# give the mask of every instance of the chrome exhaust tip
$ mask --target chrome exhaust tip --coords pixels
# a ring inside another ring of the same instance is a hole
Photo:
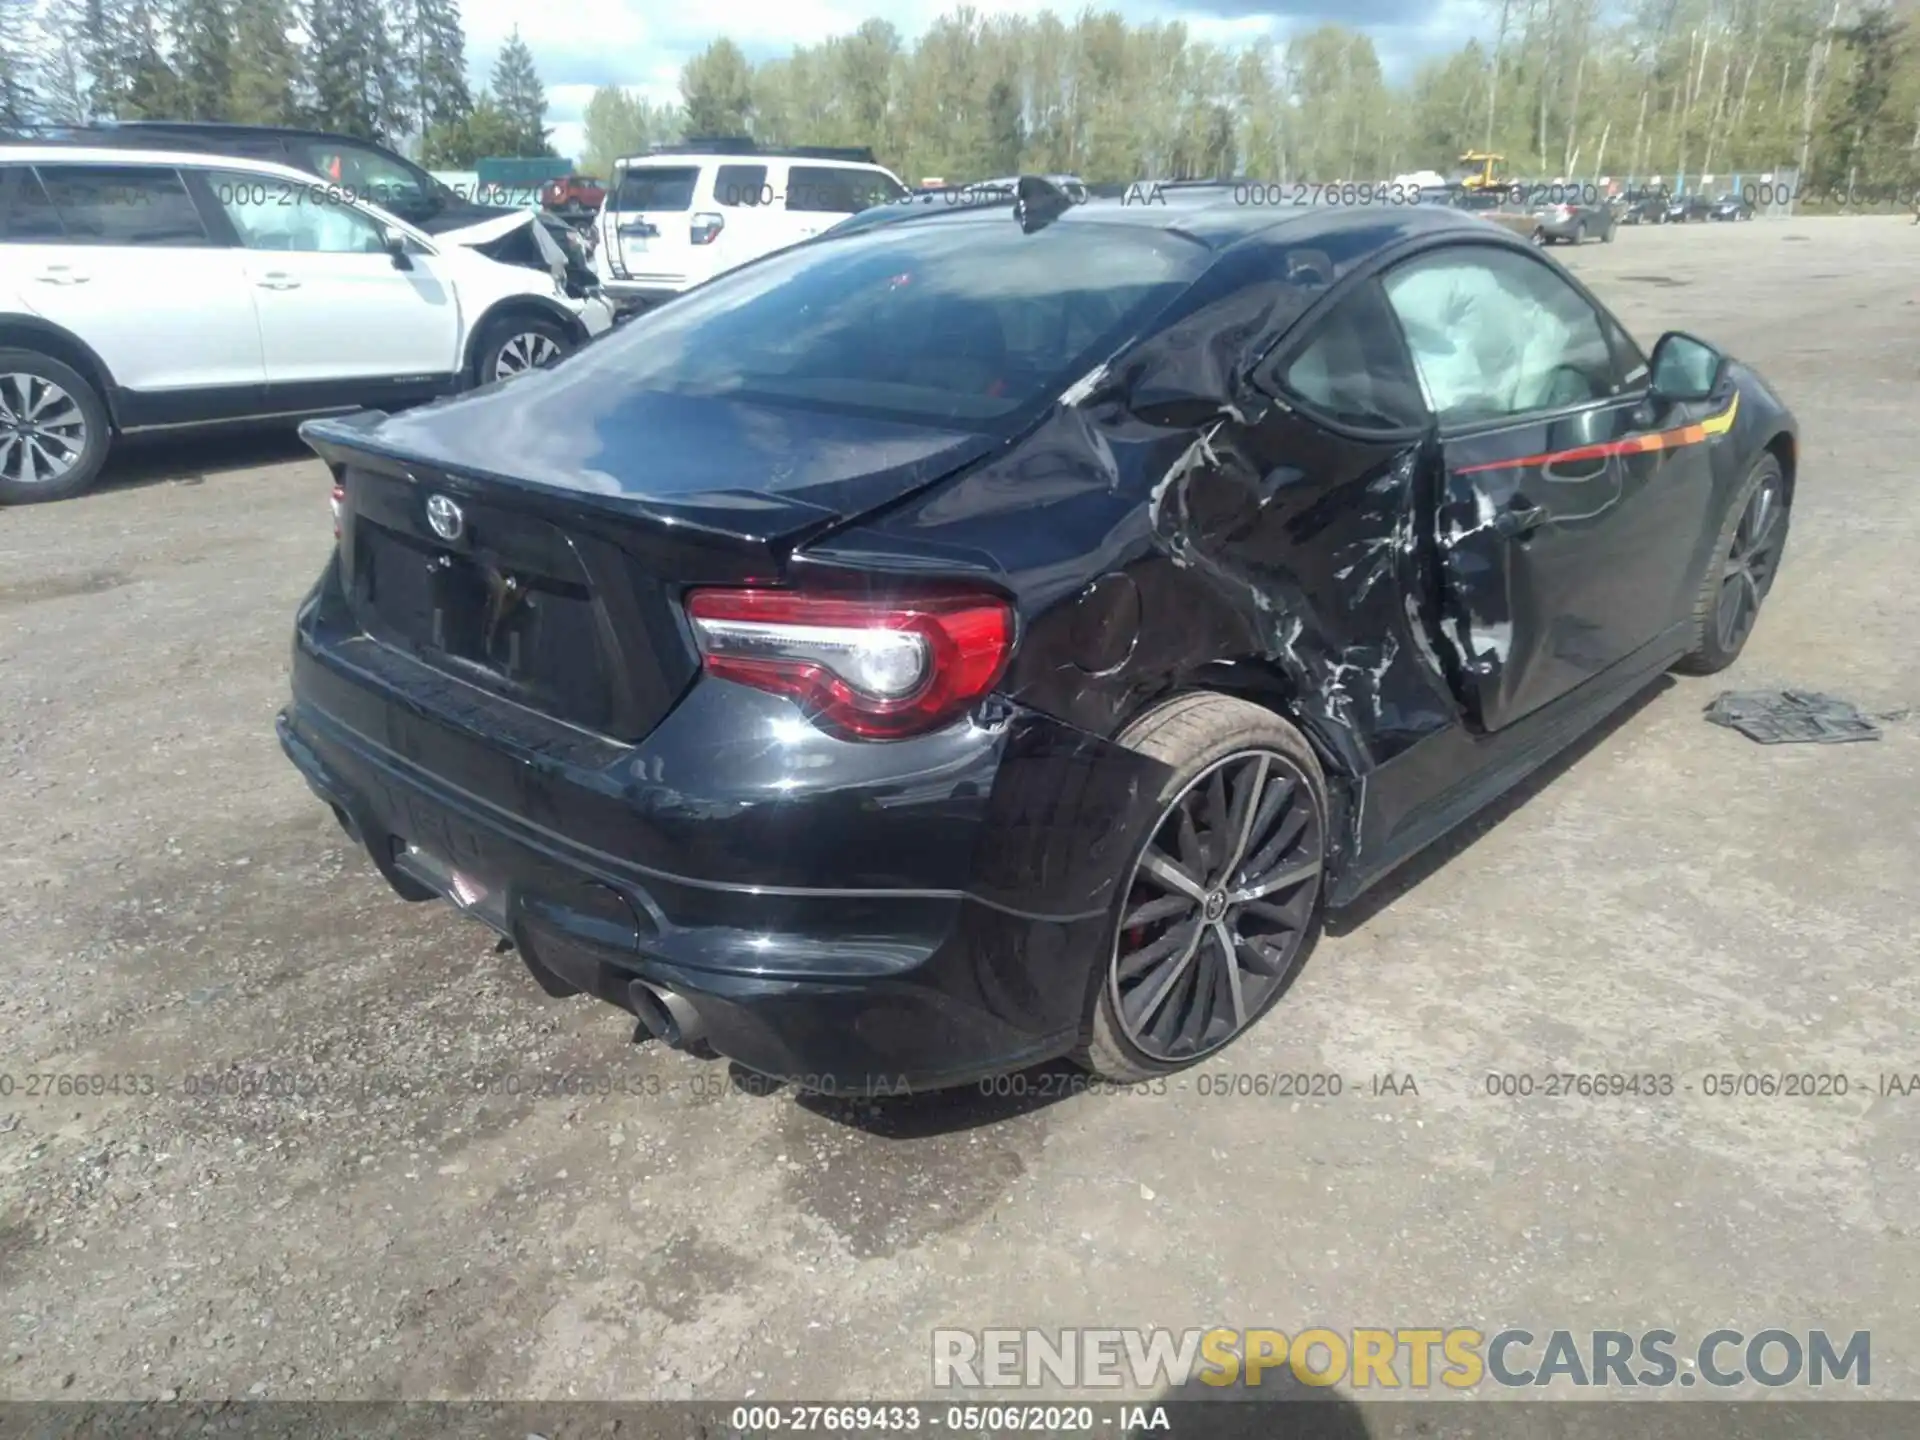
[[[690,1051],[699,1049],[705,1035],[705,1026],[696,1009],[686,999],[667,990],[636,980],[628,985],[628,1001],[647,1039],[658,1039],[671,1048]],[[642,1035],[636,1031],[635,1041],[642,1041]]]

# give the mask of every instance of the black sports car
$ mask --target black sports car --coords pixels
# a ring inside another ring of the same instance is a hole
[[[1718,222],[1741,221],[1751,221],[1754,217],[1754,207],[1740,195],[1724,194],[1714,200],[1708,213],[1709,220]]]
[[[1670,667],[1711,673],[1738,656],[1777,571],[1798,476],[1795,420],[1756,374],[1697,338],[1670,332],[1647,354],[1577,281],[1522,238],[1447,207],[1252,209],[1221,186],[1142,206],[1022,187],[1019,204],[932,210],[753,261],[542,372],[419,411],[310,423],[304,433],[340,478],[339,546],[296,618],[291,703],[278,721],[284,750],[402,897],[446,897],[511,941],[548,994],[589,992],[632,1010],[647,1035],[826,1090],[948,1085],[1067,1053],[1116,1081],[1162,1075],[1225,1046],[1286,992],[1336,908],[1517,782]]]

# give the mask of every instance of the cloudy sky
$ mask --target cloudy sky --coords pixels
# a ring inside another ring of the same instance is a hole
[[[529,0],[463,0],[469,60],[477,80],[485,80],[501,43],[517,23],[534,56],[549,99],[555,146],[564,155],[577,155],[581,146],[580,115],[594,88],[607,84],[623,85],[658,101],[677,100],[679,67],[713,39],[729,35],[756,63],[852,30],[869,17],[885,18],[911,40],[954,0],[709,0],[684,6],[669,0],[571,0],[545,5]],[[1390,80],[1403,79],[1423,57],[1451,49],[1487,27],[1487,7],[1479,0],[1279,0],[1282,10],[1260,0],[1107,0],[1131,21],[1183,19],[1196,39],[1240,45],[1267,33],[1282,41],[1293,30],[1332,20],[1365,28],[1372,36]],[[1049,8],[1068,19],[1081,9],[1080,0],[975,0],[981,13],[1036,13]]]

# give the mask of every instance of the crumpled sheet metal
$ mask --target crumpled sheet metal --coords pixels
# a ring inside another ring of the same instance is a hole
[[[1799,743],[1832,744],[1881,739],[1881,728],[1849,702],[1823,693],[1789,690],[1720,693],[1704,712],[1709,722],[1736,730],[1762,744]]]

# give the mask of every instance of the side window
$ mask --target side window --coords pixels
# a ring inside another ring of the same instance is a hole
[[[169,167],[60,165],[37,167],[40,180],[63,225],[68,242],[79,244],[149,247],[207,246],[211,243],[199,215],[178,173]]]
[[[786,210],[800,212],[852,214],[899,198],[907,192],[882,172],[863,168],[795,165],[790,170],[786,193]]]
[[[1389,302],[1404,331],[1429,405],[1442,422],[1459,424],[1493,420],[1576,405],[1622,394],[1633,384],[1628,361],[1617,353],[1597,312],[1552,267],[1527,255],[1489,246],[1456,246],[1418,258],[1389,273],[1384,282]]]
[[[316,253],[380,253],[385,250],[381,228],[371,216],[327,194],[323,186],[304,187],[290,181],[243,172],[208,171],[207,186],[232,223],[243,245],[252,250]]]
[[[1402,430],[1426,424],[1427,415],[1419,381],[1378,283],[1370,279],[1313,323],[1304,342],[1284,354],[1277,368],[1277,386],[1312,410],[1341,425],[1370,430]]]
[[[36,174],[26,166],[0,167],[0,243],[58,243],[65,237],[60,219]]]
[[[768,182],[768,171],[766,165],[721,165],[717,170],[714,182],[714,199],[721,207],[753,207],[772,204],[773,188]]]

